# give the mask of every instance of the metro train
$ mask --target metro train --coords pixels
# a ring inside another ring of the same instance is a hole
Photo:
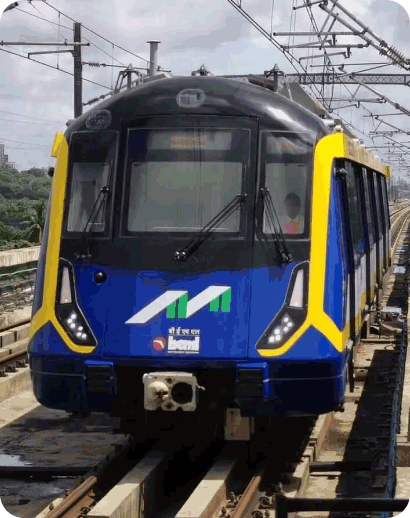
[[[323,120],[298,104],[273,91],[251,76],[247,82],[209,76],[163,78],[138,86],[109,98],[71,122],[64,134],[57,133],[51,152],[56,162],[39,260],[30,332],[29,361],[35,397],[42,405],[75,413],[104,412],[120,419],[121,431],[155,437],[167,431],[196,433],[212,422],[231,439],[247,439],[262,421],[271,423],[280,416],[313,416],[342,408],[363,323],[378,302],[380,290],[390,265],[390,222],[386,183],[391,170],[339,127],[332,130]]]

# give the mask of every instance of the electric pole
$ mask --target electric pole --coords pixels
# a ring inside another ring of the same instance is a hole
[[[74,116],[75,118],[79,117],[82,113],[82,53],[80,45],[76,45],[73,50],[74,62]],[[74,26],[74,43],[81,43],[81,24],[75,21]]]

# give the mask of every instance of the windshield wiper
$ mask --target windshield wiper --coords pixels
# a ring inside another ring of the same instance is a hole
[[[86,242],[87,235],[92,233],[92,227],[95,221],[103,206],[104,206],[103,217],[102,219],[104,220],[106,205],[107,207],[107,199],[110,192],[109,186],[111,182],[112,170],[111,170],[109,175],[107,184],[101,188],[96,200],[94,203],[87,221],[83,230],[80,242],[80,248],[83,248],[85,242],[85,246],[86,254],[78,253],[74,254],[74,258],[78,260],[90,260],[91,256],[89,248],[89,242]]]
[[[177,261],[184,261],[196,251],[202,243],[206,240],[216,227],[231,215],[246,198],[247,194],[238,194],[234,199],[218,212],[216,216],[203,227],[184,248],[176,251],[174,256]]]
[[[263,202],[266,210],[266,214],[268,221],[269,225],[274,231],[275,241],[279,258],[284,262],[289,262],[293,259],[288,249],[286,240],[283,233],[280,223],[272,198],[271,194],[268,188],[265,187],[261,189]]]
[[[83,234],[91,233],[92,228],[99,213],[104,203],[104,208],[106,205],[106,201],[109,193],[110,193],[108,185],[101,188],[96,200],[93,206],[89,217],[82,232]],[[99,201],[101,202],[98,208],[97,207]],[[88,225],[89,229],[87,230]]]

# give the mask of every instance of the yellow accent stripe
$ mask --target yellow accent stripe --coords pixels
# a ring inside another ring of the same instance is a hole
[[[312,326],[331,342],[337,351],[342,352],[349,337],[350,327],[348,321],[342,332],[324,310],[325,280],[326,270],[328,227],[332,165],[335,158],[343,158],[361,163],[388,176],[390,169],[380,162],[361,146],[343,133],[335,133],[323,137],[318,143],[315,149],[314,156],[311,217],[311,253],[309,271],[308,306],[307,318],[301,326],[282,347],[274,350],[259,350],[259,354],[264,357],[274,357],[282,355],[287,352],[306,331]],[[362,306],[358,310],[355,320],[357,324],[361,323],[361,312],[365,302],[365,291],[362,297]]]
[[[64,202],[66,194],[67,177],[68,155],[68,144],[63,134],[60,132],[60,138],[51,195],[49,236],[48,237],[44,282],[42,287],[43,291],[43,300],[41,308],[37,311],[32,320],[29,331],[30,340],[46,323],[51,322],[62,338],[66,346],[71,350],[79,353],[88,354],[94,351],[95,346],[78,346],[72,341],[58,321],[56,317],[54,308],[55,304],[60,248]]]
[[[51,153],[51,157],[57,157],[59,153],[60,148],[63,141],[64,140],[65,140],[64,134],[60,132],[57,132],[54,140]]]

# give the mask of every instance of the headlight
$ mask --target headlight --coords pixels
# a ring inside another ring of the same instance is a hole
[[[290,334],[291,329],[295,326],[295,324],[287,312],[281,320],[280,325],[276,326],[273,331],[268,338],[268,343],[273,344],[281,341],[286,335]]]
[[[74,343],[81,345],[97,345],[97,342],[85,317],[81,311],[77,302],[74,287],[74,277],[69,264],[61,261],[59,279],[57,289],[57,293],[55,310],[57,319]]]
[[[308,262],[306,261],[295,266],[290,277],[289,286],[284,303],[279,311],[262,335],[256,344],[257,350],[266,349],[276,349],[282,346],[287,339],[301,326],[307,315],[307,296]]]

